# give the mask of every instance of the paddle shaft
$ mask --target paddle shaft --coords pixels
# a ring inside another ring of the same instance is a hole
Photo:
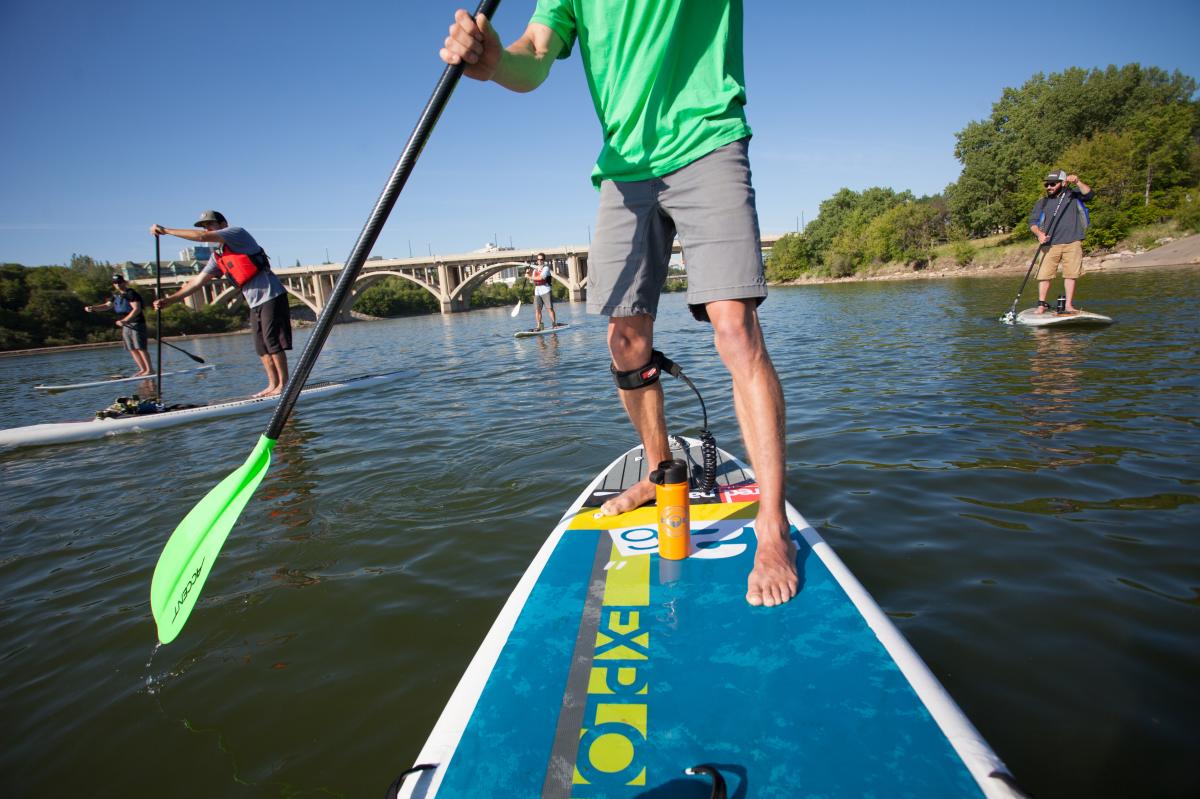
[[[161,336],[161,332],[155,336],[161,345],[164,345],[173,349],[185,355],[198,363],[205,363],[204,359],[164,340]],[[161,371],[161,362],[160,364],[160,373]]]
[[[292,372],[264,435],[268,439],[277,440],[321,351],[337,316],[380,233],[393,207],[464,69],[464,63],[446,66],[432,94],[345,264],[295,368]],[[501,0],[481,0],[474,16],[481,14],[491,18]]]
[[[1038,261],[1039,255],[1043,255],[1050,245],[1054,233],[1061,218],[1059,211],[1068,191],[1065,186],[1061,189],[1063,193],[1055,207],[1055,209],[1047,235],[1046,244],[1040,244],[1034,254],[1033,258],[1025,276],[1010,309],[1010,314],[1014,313],[1021,296],[1035,265]]]
[[[161,309],[156,306],[156,326],[157,352],[157,402],[162,403],[162,346]],[[162,296],[161,277],[160,237],[155,234],[156,268],[156,300]]]

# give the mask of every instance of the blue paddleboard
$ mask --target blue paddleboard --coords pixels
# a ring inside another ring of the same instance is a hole
[[[394,788],[400,797],[695,798],[711,796],[715,780],[683,771],[703,763],[721,775],[731,798],[1020,796],[1008,771],[879,607],[815,530],[789,505],[800,583],[799,596],[779,608],[754,608],[745,603],[746,579],[753,565],[758,488],[747,465],[718,450],[717,487],[711,494],[691,493],[692,549],[686,561],[667,561],[657,555],[656,507],[647,506],[613,518],[595,515],[600,504],[647,474],[639,446],[616,460],[583,491],[547,540],[516,587],[457,687],[409,774]],[[675,456],[688,459],[695,484],[702,460],[697,440],[675,438]]]

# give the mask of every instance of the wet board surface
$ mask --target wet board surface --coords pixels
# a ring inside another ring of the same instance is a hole
[[[514,337],[519,338],[552,334],[566,329],[570,327],[570,323],[561,323],[553,327],[548,327],[541,330],[526,330],[514,332]]]
[[[801,584],[799,596],[779,608],[754,608],[745,603],[746,579],[753,563],[758,489],[747,467],[719,451],[717,490],[708,496],[692,491],[692,554],[684,561],[665,561],[657,555],[656,507],[644,507],[617,517],[595,518],[595,507],[646,474],[638,447],[617,460],[587,488],[560,522],[518,584],[461,680],[416,762],[433,766],[410,775],[398,791],[401,797],[709,797],[710,780],[683,774],[685,767],[712,763],[726,779],[729,797],[877,796],[918,797],[1014,796],[1005,768],[885,615],[811,526],[789,505]],[[695,475],[700,470],[697,441],[679,440]]]
[[[136,381],[155,381],[158,376],[157,372],[149,375],[109,378],[95,381],[72,384],[56,385],[35,385],[35,389],[54,392],[67,390],[111,385],[117,383]],[[213,369],[215,365],[210,364],[197,367],[161,373],[163,377],[191,374]]]
[[[1040,327],[1051,326],[1101,326],[1111,324],[1114,319],[1103,315],[1086,311],[1080,311],[1074,314],[1060,314],[1052,312],[1037,313],[1035,307],[1021,311],[1016,318],[1016,322],[1023,325]]]

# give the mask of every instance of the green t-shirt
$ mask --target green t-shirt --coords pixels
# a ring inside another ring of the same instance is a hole
[[[643,180],[668,174],[727,144],[751,135],[744,111],[746,100],[743,60],[742,0],[539,0],[530,22],[546,25],[566,43],[558,58],[568,58],[577,39],[593,101],[602,127],[604,143],[591,177],[597,188],[602,180],[628,181]]]

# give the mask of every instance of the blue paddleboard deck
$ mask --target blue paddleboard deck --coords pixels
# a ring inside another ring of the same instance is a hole
[[[437,766],[409,779],[400,796],[491,797],[708,797],[711,781],[682,773],[686,767],[711,763],[722,773],[731,797],[874,796],[950,797],[1010,795],[1006,770],[871,599],[799,513],[789,507],[801,581],[798,597],[780,608],[753,608],[744,599],[754,555],[758,488],[746,466],[719,452],[718,487],[712,495],[692,494],[692,554],[685,561],[666,561],[657,555],[656,508],[647,506],[614,518],[595,516],[602,500],[638,481],[647,472],[638,447],[619,459],[579,497],[520,582],[456,691],[418,761]],[[700,453],[694,441],[679,441],[696,475]],[[880,638],[890,639],[909,676]],[[864,597],[871,607],[870,622],[859,607]],[[975,762],[968,765],[959,749],[966,749]],[[929,696],[918,695],[911,675]],[[842,583],[862,595],[853,600]]]

